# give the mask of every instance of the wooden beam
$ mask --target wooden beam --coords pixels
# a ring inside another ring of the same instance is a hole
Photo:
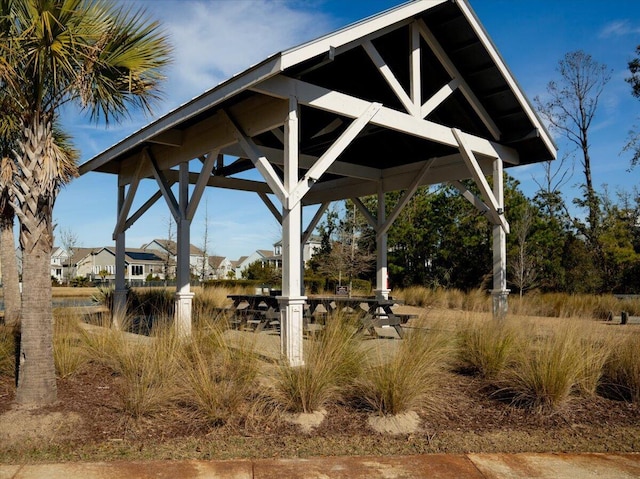
[[[414,114],[417,114],[422,103],[421,96],[422,83],[421,80],[422,75],[421,70],[421,56],[420,33],[417,23],[413,21],[410,26],[411,32],[410,72],[410,79],[411,99],[413,106],[413,110]],[[423,119],[426,115],[422,115]]]
[[[377,219],[368,209],[362,202],[359,198],[356,197],[351,199],[364,217],[369,225],[377,232],[378,227],[378,223]]]
[[[378,238],[387,233],[390,227],[413,196],[423,181],[433,164],[433,160],[432,160],[425,163],[421,170],[409,187],[403,194],[391,213],[382,224],[377,227],[376,236]]]
[[[311,167],[304,176],[297,184],[294,190],[290,194],[290,202],[299,202],[304,196],[321,177],[333,163],[337,158],[351,143],[381,108],[381,104],[377,103],[372,103],[358,118],[353,121],[339,137]]]
[[[273,167],[262,153],[259,148],[250,137],[245,134],[238,123],[225,111],[222,111],[234,132],[236,138],[249,158],[250,158],[269,186],[274,194],[278,197],[282,204],[286,202],[288,195],[281,180],[276,173]]]
[[[316,227],[322,217],[328,208],[331,202],[325,202],[327,203],[322,203],[316,212],[314,216],[305,230],[302,235],[301,244],[302,245],[306,244]]]
[[[281,226],[282,224],[282,213],[278,209],[273,203],[266,193],[262,192],[258,192],[258,195]]]
[[[466,186],[459,181],[455,180],[450,182],[451,186],[455,187],[462,195],[466,199],[479,211],[481,215],[489,214],[491,217],[491,210],[481,199],[466,188]],[[499,221],[496,223],[499,224]]]
[[[418,22],[418,26],[422,36],[442,65],[452,78],[460,80],[460,87],[462,92],[476,113],[492,135],[495,141],[501,138],[500,130],[468,84],[453,63],[434,35],[421,18]]]
[[[362,45],[368,55],[383,77],[405,108],[408,113],[415,116],[418,112],[411,98],[407,94],[402,86],[379,53],[370,40],[365,40]]]
[[[170,211],[172,214],[176,223],[181,220],[181,212],[177,201],[170,188],[173,183],[169,182],[161,170],[160,170],[154,157],[150,150],[145,150],[153,169],[153,174],[161,192],[166,201]]]
[[[118,216],[113,235],[113,239],[115,240],[118,234],[124,232],[125,228],[126,220],[130,210],[139,185],[142,168],[146,155],[146,151],[143,151],[137,163],[137,167],[122,204],[118,212]]]
[[[204,162],[194,189],[192,193],[191,198],[188,203],[186,214],[187,220],[192,220],[196,212],[199,203],[203,194],[209,178],[218,159],[218,150],[213,150],[208,155]]]
[[[502,227],[506,233],[509,233],[509,226],[505,218],[501,207],[484,175],[476,161],[472,151],[468,147],[465,143],[460,131],[454,128],[451,130],[458,142],[462,156],[473,177],[490,209],[496,213],[498,222]]]
[[[125,224],[124,229],[125,230],[129,229],[146,211],[162,197],[161,191],[157,191],[128,219]]]
[[[255,91],[282,98],[287,97],[290,91],[295,91],[301,104],[353,118],[359,117],[366,109],[370,103],[361,99],[295,79],[281,75],[269,79],[254,87]],[[449,127],[400,112],[383,106],[372,120],[372,124],[456,148],[458,144]],[[515,164],[519,163],[518,153],[513,149],[492,141],[466,133],[462,133],[465,143],[471,148],[474,153],[494,158],[500,157],[505,161]]]
[[[421,108],[421,117],[425,118],[439,106],[458,88],[460,83],[458,79],[456,77],[445,85],[423,104]]]
[[[226,154],[225,149],[238,143],[234,132],[229,126],[228,120],[222,112],[218,112],[183,131],[183,146],[177,148],[155,145],[150,149],[153,153],[159,167],[162,171],[166,171],[184,161],[189,161],[216,149]],[[229,108],[229,112],[237,122],[243,126],[245,134],[250,137],[269,131],[282,125],[286,116],[286,102],[276,98],[261,96],[255,96]],[[120,171],[121,183],[128,184],[128,180],[135,170],[135,163],[137,156],[124,157]],[[142,177],[152,177],[152,172],[150,165],[145,165],[142,172]]]
[[[360,165],[356,165],[349,163],[336,161],[327,168],[326,173],[374,181],[378,181],[382,175],[382,169]],[[260,149],[269,159],[272,164],[284,166],[284,153],[282,149],[272,148],[261,145]],[[303,169],[309,169],[318,161],[318,156],[299,154],[299,166]],[[227,152],[235,156],[242,156],[246,154],[240,147],[227,149]]]

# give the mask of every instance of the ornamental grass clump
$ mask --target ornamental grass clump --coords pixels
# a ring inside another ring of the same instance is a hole
[[[497,378],[513,360],[516,350],[522,346],[522,336],[513,322],[507,321],[490,320],[484,321],[476,320],[465,323],[458,333],[457,354],[461,369],[476,375],[484,379],[491,380]]]
[[[625,331],[626,335],[620,340],[617,343],[604,366],[603,381],[603,386],[604,390],[607,394],[624,400],[636,402],[640,401],[640,333],[633,331],[629,332]]]
[[[440,380],[442,371],[448,366],[452,350],[451,333],[435,326],[432,330],[418,329],[409,331],[399,343],[396,352],[385,352],[381,349],[386,345],[380,345],[378,352],[371,357],[368,365],[362,373],[357,383],[357,392],[355,397],[367,408],[381,415],[394,415],[417,410],[429,404]]]
[[[196,417],[201,418],[213,425],[222,425],[236,423],[250,416],[257,404],[258,374],[260,365],[253,341],[247,340],[240,340],[232,344],[225,338],[223,328],[214,325],[195,331],[190,341],[186,346],[180,359],[179,369],[180,403],[190,409]]]
[[[69,308],[59,308],[54,311],[54,328],[53,349],[55,366],[58,377],[63,378],[70,376],[79,370],[88,360],[87,351],[84,343],[82,339],[83,335],[80,325],[81,319],[78,314]]]
[[[542,411],[548,411],[560,407],[575,393],[593,393],[602,373],[602,365],[606,359],[607,349],[605,343],[595,345],[591,333],[591,324],[583,320],[566,320],[548,329],[532,333],[528,347],[519,348],[513,363],[496,382],[501,386],[499,391],[511,398],[514,404]]]
[[[280,408],[292,413],[311,413],[321,410],[331,401],[339,401],[348,395],[354,381],[360,374],[365,353],[361,345],[360,333],[357,328],[357,320],[338,314],[329,318],[324,329],[306,341],[304,345],[304,366],[291,367],[284,358],[279,364],[275,372],[274,385],[270,392],[271,400]]]
[[[103,329],[87,332],[84,336],[84,341],[93,359],[111,369],[117,377],[117,394],[123,410],[135,418],[152,415],[170,405],[176,394],[176,383],[178,372],[178,359],[183,344],[170,326],[165,328],[156,328],[152,337],[142,336],[111,329]]]

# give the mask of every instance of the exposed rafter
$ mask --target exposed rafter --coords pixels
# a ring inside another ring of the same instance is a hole
[[[453,79],[457,79],[462,92],[489,131],[495,140],[500,140],[502,133],[473,91],[466,82],[437,39],[436,37],[427,26],[422,19],[418,21],[419,28],[422,36],[445,69]]]

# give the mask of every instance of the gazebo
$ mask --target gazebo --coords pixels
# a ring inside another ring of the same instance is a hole
[[[507,312],[506,255],[505,237],[509,230],[503,206],[503,169],[555,159],[555,145],[466,0],[414,0],[294,48],[275,54],[156,120],[80,166],[80,174],[96,172],[118,175],[118,216],[113,235],[116,245],[115,318],[126,303],[124,268],[125,233],[156,202],[163,197],[176,221],[178,247],[175,326],[181,335],[191,333],[191,300],[189,263],[190,225],[206,186],[256,193],[283,227],[283,264],[282,295],[278,298],[281,314],[281,346],[291,365],[303,365],[303,312],[305,300],[301,268],[301,248],[332,201],[351,198],[376,232],[377,248],[376,296],[387,298],[387,231],[419,186],[449,182],[487,217],[493,226],[493,316],[502,317]],[[157,190],[137,211],[131,211],[138,187],[143,179],[157,183]],[[385,192],[403,190],[403,195],[391,213],[385,216]],[[303,225],[302,209],[309,205],[320,206],[308,225]],[[369,211],[359,197],[377,195],[378,211]],[[472,178],[481,193],[478,198],[460,182]],[[261,181],[237,177],[251,169],[260,173]]]

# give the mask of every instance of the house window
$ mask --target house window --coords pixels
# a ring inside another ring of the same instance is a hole
[[[143,265],[132,265],[131,268],[131,274],[135,276],[139,276],[143,275],[144,270],[143,269]]]

